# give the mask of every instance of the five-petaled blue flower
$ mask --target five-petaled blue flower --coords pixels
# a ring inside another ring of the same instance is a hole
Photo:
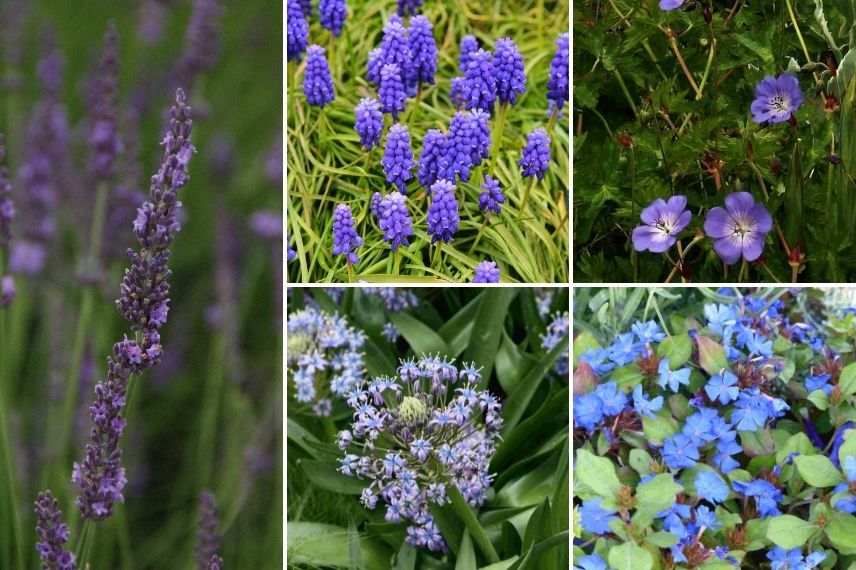
[[[726,404],[737,399],[739,394],[739,389],[736,385],[738,380],[734,374],[728,371],[724,371],[722,375],[715,375],[711,377],[706,386],[705,390],[712,402],[718,401],[724,404]]]
[[[748,482],[734,481],[733,486],[734,490],[748,497],[754,497],[762,519],[767,517],[781,514],[777,506],[783,499],[782,492],[772,484],[765,480],[758,479]]]
[[[660,361],[658,368],[659,377],[658,378],[658,383],[664,390],[667,384],[672,392],[678,392],[680,385],[689,385],[689,377],[691,372],[689,368],[684,368],[674,371],[670,370],[668,357]]]
[[[688,436],[682,433],[678,433],[666,439],[664,442],[662,454],[665,462],[671,469],[691,468],[695,465],[700,456],[699,451],[694,441]]]
[[[655,413],[661,409],[663,405],[663,396],[658,396],[650,400],[648,400],[642,389],[642,385],[638,384],[633,391],[633,406],[639,416],[655,417]]]
[[[726,500],[730,492],[729,488],[715,471],[702,470],[696,475],[695,484],[697,496],[713,503],[721,503]]]
[[[602,499],[599,497],[584,502],[579,510],[580,516],[580,523],[584,530],[593,534],[601,535],[611,532],[609,525],[610,520],[617,519],[617,516],[599,506]]]

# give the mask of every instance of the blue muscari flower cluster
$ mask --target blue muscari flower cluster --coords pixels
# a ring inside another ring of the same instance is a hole
[[[367,63],[367,74],[366,76],[369,81],[376,86],[379,86],[381,81],[381,70],[383,66],[383,54],[382,49],[378,47],[369,52]]]
[[[307,22],[313,15],[313,0],[298,0],[305,18],[306,18]]]
[[[452,241],[459,224],[458,203],[454,194],[456,188],[454,184],[446,180],[439,180],[431,186],[431,202],[427,215],[428,233],[432,235],[432,244],[442,240],[448,243]]]
[[[548,93],[547,95],[549,107],[549,114],[555,112],[560,113],[565,102],[569,100],[569,65],[570,61],[569,48],[569,35],[563,32],[556,41],[557,50],[552,60],[547,87]]]
[[[397,313],[408,309],[417,307],[420,304],[419,297],[409,289],[394,287],[365,287],[361,289],[366,294],[378,296],[383,301],[387,310]]]
[[[297,254],[296,250],[292,249],[290,245],[288,234],[286,233],[287,262],[291,262],[297,258]]]
[[[307,17],[301,9],[299,0],[288,0],[287,9],[287,60],[293,60],[300,61],[307,48],[309,33],[309,27],[307,21]]]
[[[472,35],[465,35],[461,41],[458,68],[459,73],[464,74],[469,64],[471,54],[479,50],[478,40]]]
[[[415,89],[417,81],[416,71],[413,65],[413,55],[411,51],[407,31],[398,17],[393,15],[383,29],[383,37],[380,48],[381,52],[380,57],[383,65],[396,64],[399,68],[403,84],[415,95]]]
[[[562,339],[569,336],[570,332],[570,322],[568,312],[555,314],[552,320],[547,326],[545,334],[541,335],[541,347],[546,351],[552,350]],[[569,350],[566,350],[557,360],[554,366],[555,372],[562,378],[567,378],[569,374]]]
[[[389,128],[382,164],[387,182],[394,185],[403,193],[407,193],[406,183],[413,177],[412,170],[414,166],[413,154],[410,145],[410,135],[406,126],[396,123]]]
[[[501,210],[501,204],[505,202],[505,198],[499,185],[499,181],[493,178],[489,175],[486,175],[482,187],[484,191],[479,196],[479,209],[484,212],[499,214]]]
[[[362,98],[355,108],[355,129],[360,137],[360,142],[366,150],[370,150],[380,144],[383,125],[383,115],[380,109],[380,105],[376,99],[372,98]]]
[[[448,548],[431,513],[430,506],[448,503],[447,489],[454,485],[471,507],[479,507],[486,500],[492,477],[487,469],[502,427],[499,401],[487,392],[477,389],[482,374],[471,364],[459,369],[451,359],[424,356],[418,360],[402,361],[395,378],[379,377],[355,387],[348,394],[347,403],[354,411],[353,427],[338,434],[338,447],[347,454],[340,460],[340,471],[346,475],[364,478],[369,481],[361,496],[361,503],[368,509],[376,509],[380,500],[385,506],[385,520],[391,523],[408,522],[406,542],[412,546],[438,552],[447,552]]]
[[[433,85],[437,67],[438,53],[436,42],[433,35],[433,24],[424,16],[414,16],[410,21],[409,36],[409,44],[417,82]]]
[[[525,91],[526,81],[523,58],[515,42],[509,38],[500,38],[496,43],[493,58],[496,80],[496,94],[500,104],[515,104],[517,96]]]
[[[322,108],[333,101],[335,97],[334,86],[325,54],[325,50],[320,46],[313,44],[307,48],[307,60],[303,84],[303,90],[308,103]]]
[[[376,191],[372,195],[370,201],[370,211],[377,221],[380,219],[380,207],[384,197],[381,193]]]
[[[537,128],[527,135],[527,143],[523,151],[522,156],[518,163],[522,170],[522,176],[527,177],[536,176],[539,180],[543,179],[544,173],[548,170],[550,161],[550,139],[546,131],[542,128]]]
[[[386,64],[381,68],[380,77],[380,87],[378,93],[383,112],[391,114],[393,119],[397,119],[399,113],[404,111],[405,107],[405,102],[407,97],[403,80],[400,66],[396,64]]]
[[[350,207],[345,204],[340,204],[335,208],[333,223],[333,255],[347,255],[347,263],[352,264],[358,263],[359,259],[354,250],[363,243],[362,238],[358,235],[354,227],[354,222]]]
[[[499,283],[500,271],[495,262],[488,260],[486,260],[479,263],[475,268],[472,283]]]
[[[345,0],[319,0],[319,19],[322,26],[327,29],[337,38],[340,34],[345,20],[347,16],[347,10]]]
[[[418,9],[422,7],[423,0],[398,0],[398,15],[403,17],[409,14],[414,15],[417,13]]]
[[[296,398],[299,403],[313,404],[313,412],[318,416],[328,416],[332,410],[332,398],[344,396],[363,384],[365,372],[362,350],[365,340],[365,334],[349,326],[342,316],[328,314],[315,308],[310,307],[289,314],[287,321],[288,345],[287,369],[296,389]]]
[[[379,207],[378,225],[384,233],[384,240],[391,244],[392,252],[396,252],[400,245],[409,246],[408,238],[413,235],[412,224],[404,196],[398,192],[392,192],[381,201]]]
[[[469,54],[466,68],[464,72],[463,95],[467,109],[484,109],[492,112],[496,98],[496,77],[491,54],[483,48]]]
[[[443,179],[455,183],[457,178],[463,181],[469,181],[471,169],[474,164],[474,156],[483,157],[482,149],[486,150],[483,132],[476,117],[471,112],[461,111],[455,114],[451,121],[445,144],[445,154],[439,162],[438,179]]]
[[[426,189],[426,192],[430,192],[430,186],[437,181],[440,168],[440,162],[444,157],[446,153],[446,136],[438,129],[429,129],[424,136],[422,150],[419,157],[417,172],[417,177],[420,185]]]

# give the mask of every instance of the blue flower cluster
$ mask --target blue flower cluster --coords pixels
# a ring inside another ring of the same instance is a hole
[[[413,154],[410,145],[410,135],[407,126],[396,123],[389,128],[382,164],[387,182],[396,186],[401,193],[407,193],[406,183],[413,177],[412,170],[414,166]]]
[[[505,198],[499,185],[499,181],[493,178],[487,174],[482,187],[484,191],[479,196],[479,209],[483,211],[490,211],[499,214],[501,210],[501,204],[505,202]]]
[[[544,173],[548,170],[550,161],[550,139],[546,131],[542,128],[538,128],[527,135],[527,143],[523,150],[522,156],[518,163],[522,170],[522,176],[528,177],[536,176],[539,180],[543,179]]]
[[[555,314],[552,320],[548,323],[546,333],[541,336],[541,347],[546,351],[552,350],[562,339],[569,336],[570,332],[570,321],[568,312]],[[569,374],[569,351],[565,351],[558,359],[553,368],[560,378],[567,378]]]
[[[308,103],[322,108],[333,101],[335,97],[334,86],[325,54],[325,50],[320,46],[314,44],[307,47],[307,61],[303,84],[303,90]]]
[[[432,200],[427,214],[428,233],[432,235],[432,243],[439,241],[451,242],[458,227],[459,222],[458,203],[454,194],[456,188],[454,184],[446,180],[439,180],[431,186]]]
[[[319,0],[319,19],[322,26],[331,32],[333,36],[338,37],[340,34],[345,20],[347,16],[347,10],[345,0]]]
[[[486,260],[479,263],[475,268],[472,283],[499,283],[500,271],[495,262],[488,260]]]
[[[358,235],[354,227],[354,222],[350,207],[345,204],[338,204],[334,213],[333,228],[333,255],[347,255],[347,263],[352,264],[358,263],[359,259],[355,251],[363,242],[362,238]]]
[[[365,150],[370,150],[380,144],[383,127],[383,115],[381,111],[379,102],[373,98],[362,98],[355,108],[355,129],[360,137],[360,141]]]
[[[398,192],[392,192],[381,201],[378,208],[379,213],[378,220],[379,227],[384,233],[384,240],[391,244],[392,251],[396,252],[400,245],[409,246],[408,238],[413,235],[412,224],[404,196]]]
[[[386,64],[382,66],[380,74],[380,87],[378,92],[383,112],[391,114],[393,119],[397,119],[400,112],[404,111],[405,107],[405,101],[407,97],[400,67],[396,64]]]
[[[287,58],[289,61],[294,60],[299,62],[307,48],[309,33],[309,27],[305,16],[301,9],[299,0],[288,0],[287,5]]]

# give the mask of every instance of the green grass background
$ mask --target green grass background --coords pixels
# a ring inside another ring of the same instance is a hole
[[[390,193],[381,165],[383,146],[364,153],[354,128],[354,107],[362,97],[378,95],[364,77],[368,52],[381,44],[383,24],[396,9],[396,1],[348,1],[349,13],[342,34],[334,42],[315,16],[310,22],[310,41],[326,48],[335,85],[336,101],[322,109],[308,105],[301,89],[305,63],[288,62],[287,79],[287,210],[291,246],[300,257],[287,268],[291,282],[343,282],[349,280],[343,256],[332,256],[332,219],[335,206],[344,202],[352,207],[358,232],[364,239],[354,278],[371,282],[471,281],[475,265],[488,258],[500,266],[503,281],[540,282],[566,282],[568,277],[569,227],[567,220],[569,143],[567,111],[551,133],[551,170],[533,189],[525,212],[518,211],[526,185],[517,165],[529,131],[548,125],[546,87],[557,36],[569,28],[569,5],[567,1],[525,0],[519,2],[485,1],[426,1],[422,11],[432,22],[439,51],[436,84],[424,89],[417,109],[414,98],[408,99],[400,122],[409,124],[414,158],[418,159],[424,134],[430,127],[446,130],[455,110],[448,97],[451,77],[456,76],[460,39],[467,34],[475,35],[483,48],[493,50],[495,40],[508,36],[517,43],[524,57],[527,80],[526,92],[508,112],[500,152],[494,171],[507,198],[501,216],[493,216],[475,250],[471,251],[483,219],[477,203],[487,163],[475,168],[469,183],[459,184],[456,195],[461,208],[461,222],[453,243],[442,245],[442,260],[436,259],[425,219],[429,203],[413,174],[407,199],[415,233],[408,248],[401,248],[398,272],[388,244],[370,214],[369,202],[372,192]],[[392,117],[386,116],[383,143]],[[493,132],[497,119],[489,121]]]

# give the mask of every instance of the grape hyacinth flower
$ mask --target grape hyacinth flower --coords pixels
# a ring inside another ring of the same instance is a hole
[[[380,77],[380,86],[378,94],[383,112],[392,114],[393,119],[397,120],[399,113],[404,111],[407,96],[402,76],[401,70],[397,64],[387,64],[382,67]]]
[[[707,235],[715,240],[714,249],[722,261],[728,265],[734,264],[742,257],[747,261],[754,261],[761,256],[764,245],[764,237],[773,227],[772,216],[762,204],[756,204],[752,195],[747,192],[733,192],[725,197],[725,208],[715,207],[709,211],[704,224],[704,230]]]
[[[398,66],[402,82],[408,89],[413,88],[415,95],[416,79],[416,71],[413,64],[413,58],[406,30],[398,16],[392,15],[383,29],[383,38],[381,44],[381,61],[383,65],[394,64]]]
[[[296,250],[292,249],[289,242],[288,234],[286,234],[286,242],[287,262],[290,262],[297,259],[297,254]]]
[[[396,123],[390,127],[387,137],[382,164],[387,182],[394,185],[403,193],[407,193],[406,183],[413,177],[412,170],[414,166],[413,154],[410,145],[410,136],[407,126]]]
[[[472,283],[499,283],[500,271],[495,262],[486,260],[479,263],[475,268]]]
[[[465,91],[464,93],[465,85],[465,77],[453,77],[450,82],[449,98],[456,109],[463,109],[466,104]]]
[[[527,137],[527,144],[523,150],[522,157],[518,163],[522,170],[522,176],[527,177],[537,176],[538,180],[542,180],[545,173],[549,167],[550,159],[550,139],[545,129],[539,128],[532,131]]]
[[[464,95],[467,109],[483,109],[492,112],[496,98],[496,81],[495,70],[490,52],[480,49],[469,54],[467,67],[464,73]]]
[[[505,202],[505,198],[499,185],[499,181],[487,174],[482,187],[484,191],[479,196],[479,209],[488,215],[492,212],[499,215],[501,211],[501,204]]]
[[[112,515],[115,502],[123,502],[122,491],[126,483],[125,471],[121,464],[122,452],[118,444],[125,427],[124,410],[127,385],[132,374],[138,374],[160,362],[162,351],[159,330],[167,321],[169,297],[168,268],[169,248],[180,225],[177,217],[182,204],[177,199],[178,191],[189,181],[188,163],[195,150],[190,139],[192,123],[184,92],[178,88],[169,128],[162,142],[164,149],[163,163],[151,181],[149,198],[138,211],[133,228],[140,245],[140,252],[128,251],[132,266],[125,272],[116,304],[121,315],[129,321],[135,340],[124,339],[114,344],[112,354],[108,361],[107,379],[95,386],[95,401],[89,410],[93,425],[83,461],[74,463],[72,481],[81,491],[76,503],[85,519],[102,520]]]
[[[110,22],[105,36],[103,50],[98,68],[96,98],[94,104],[92,129],[88,141],[90,149],[90,172],[97,182],[111,181],[116,171],[115,164],[122,147],[117,124],[118,74],[118,37],[114,23]]]
[[[307,17],[302,10],[300,4],[300,0],[287,0],[287,60],[301,61],[303,53],[306,51],[309,38],[309,26],[307,22]]]
[[[562,339],[569,336],[570,332],[570,322],[568,312],[555,314],[552,321],[547,326],[546,333],[541,336],[541,347],[546,351],[552,350]],[[555,371],[561,378],[567,378],[569,373],[569,349],[566,349],[559,357],[554,366]]]
[[[458,111],[451,120],[445,147],[445,156],[440,160],[437,178],[448,180],[454,184],[457,178],[463,181],[468,181],[473,163],[473,156],[476,151],[479,139],[478,128],[471,113],[464,111]]]
[[[637,251],[649,251],[655,253],[661,253],[667,251],[676,243],[678,234],[689,224],[691,217],[690,211],[686,209],[687,197],[682,195],[671,196],[667,202],[659,198],[642,210],[640,217],[643,224],[635,228],[632,233],[633,248]]]
[[[391,250],[395,253],[400,245],[409,246],[408,238],[413,235],[412,224],[404,195],[395,191],[385,197],[379,204],[378,223],[380,228],[384,233],[384,240],[391,244]]]
[[[435,75],[437,67],[438,53],[435,39],[433,35],[433,25],[425,16],[419,15],[412,18],[410,22],[409,35],[409,46],[415,71],[418,84],[426,83],[432,86],[435,82]]]
[[[451,242],[459,224],[458,203],[454,194],[456,188],[454,184],[446,180],[439,180],[431,186],[431,197],[432,201],[427,214],[428,233],[432,235],[432,244],[440,241]]]
[[[446,135],[437,129],[429,129],[426,133],[423,139],[423,146],[419,158],[417,168],[417,177],[421,186],[425,188],[426,192],[430,194],[430,187],[438,178],[440,167],[440,162],[446,153],[446,146],[447,140]]]
[[[313,43],[307,48],[307,60],[303,84],[303,90],[308,103],[322,108],[333,101],[335,97],[334,86],[330,71],[325,55],[325,49]]]
[[[201,493],[199,501],[200,507],[200,518],[194,555],[198,568],[206,570],[217,556],[221,541],[220,528],[217,509],[214,496],[209,490]]]
[[[366,76],[369,82],[377,86],[379,86],[381,82],[381,70],[384,64],[383,61],[383,52],[381,48],[375,48],[369,52],[367,63]]]
[[[397,14],[402,17],[409,15],[417,15],[418,9],[422,7],[423,0],[398,0],[398,9]]]
[[[517,96],[525,91],[526,81],[523,58],[515,42],[509,38],[502,38],[497,40],[493,56],[493,63],[495,71],[497,100],[502,104],[515,104]]]
[[[36,532],[40,541],[35,545],[40,557],[42,570],[74,570],[76,567],[74,554],[64,550],[64,544],[69,540],[69,530],[67,525],[62,522],[62,514],[59,508],[59,504],[50,490],[39,493],[34,509],[37,522]]]
[[[313,9],[313,0],[298,0],[299,5],[302,12],[307,22],[310,20],[313,15],[314,10]]]
[[[476,109],[471,112],[474,140],[474,145],[471,154],[471,161],[474,166],[481,164],[482,159],[487,159],[490,155],[490,148],[492,143],[489,126],[490,114],[486,111],[482,109]]]
[[[354,250],[362,244],[363,240],[357,233],[354,227],[354,222],[350,207],[346,204],[338,204],[334,212],[333,229],[333,255],[347,255],[347,264],[357,264],[359,259]]]
[[[349,326],[345,319],[337,315],[331,315],[317,309],[309,307],[290,314],[287,319],[288,347],[287,369],[296,389],[296,401],[312,405],[316,413],[332,406],[331,397],[342,397],[363,383],[365,371],[362,350],[365,340],[365,334]]]
[[[347,16],[347,9],[345,0],[319,0],[319,19],[322,26],[330,31],[334,37],[338,37],[342,30],[344,21]]]
[[[459,494],[473,508],[485,503],[492,478],[487,469],[502,427],[501,406],[496,397],[478,389],[482,374],[471,364],[459,370],[452,359],[424,356],[418,360],[402,361],[397,378],[376,378],[348,393],[348,405],[355,410],[353,427],[339,433],[339,448],[346,452],[341,461],[340,471],[346,475],[366,478],[371,482],[363,491],[361,501],[366,508],[375,509],[380,499],[386,507],[385,519],[390,522],[408,522],[406,541],[410,546],[446,553],[447,547],[431,514],[430,504],[443,505],[450,501],[450,494]]]
[[[380,207],[383,199],[383,195],[379,192],[374,192],[371,197],[370,202],[370,211],[373,216],[377,219],[379,219],[380,213]]]
[[[6,275],[1,277],[0,278],[0,308],[8,308],[14,300],[16,293],[14,278],[10,275]]]
[[[372,98],[362,98],[355,108],[355,129],[360,137],[360,141],[364,149],[368,151],[380,144],[383,125],[383,115],[380,109],[380,105],[376,99]]]
[[[549,103],[551,113],[560,113],[563,107],[565,102],[569,101],[569,64],[570,60],[569,49],[569,37],[568,33],[562,33],[558,38],[556,42],[557,50],[551,62],[551,64],[547,86],[547,96]]]
[[[776,77],[767,76],[756,86],[755,97],[750,107],[753,121],[760,124],[765,122],[776,123],[787,121],[792,117],[803,101],[803,96],[800,89],[798,80],[795,76],[788,73],[784,73]]]
[[[471,54],[479,50],[479,45],[477,39],[471,35],[465,35],[461,41],[458,68],[459,73],[464,74],[468,68]]]
[[[405,310],[419,306],[419,299],[411,290],[395,287],[365,287],[361,290],[367,294],[379,297],[384,303],[386,309],[392,312],[398,313]]]

